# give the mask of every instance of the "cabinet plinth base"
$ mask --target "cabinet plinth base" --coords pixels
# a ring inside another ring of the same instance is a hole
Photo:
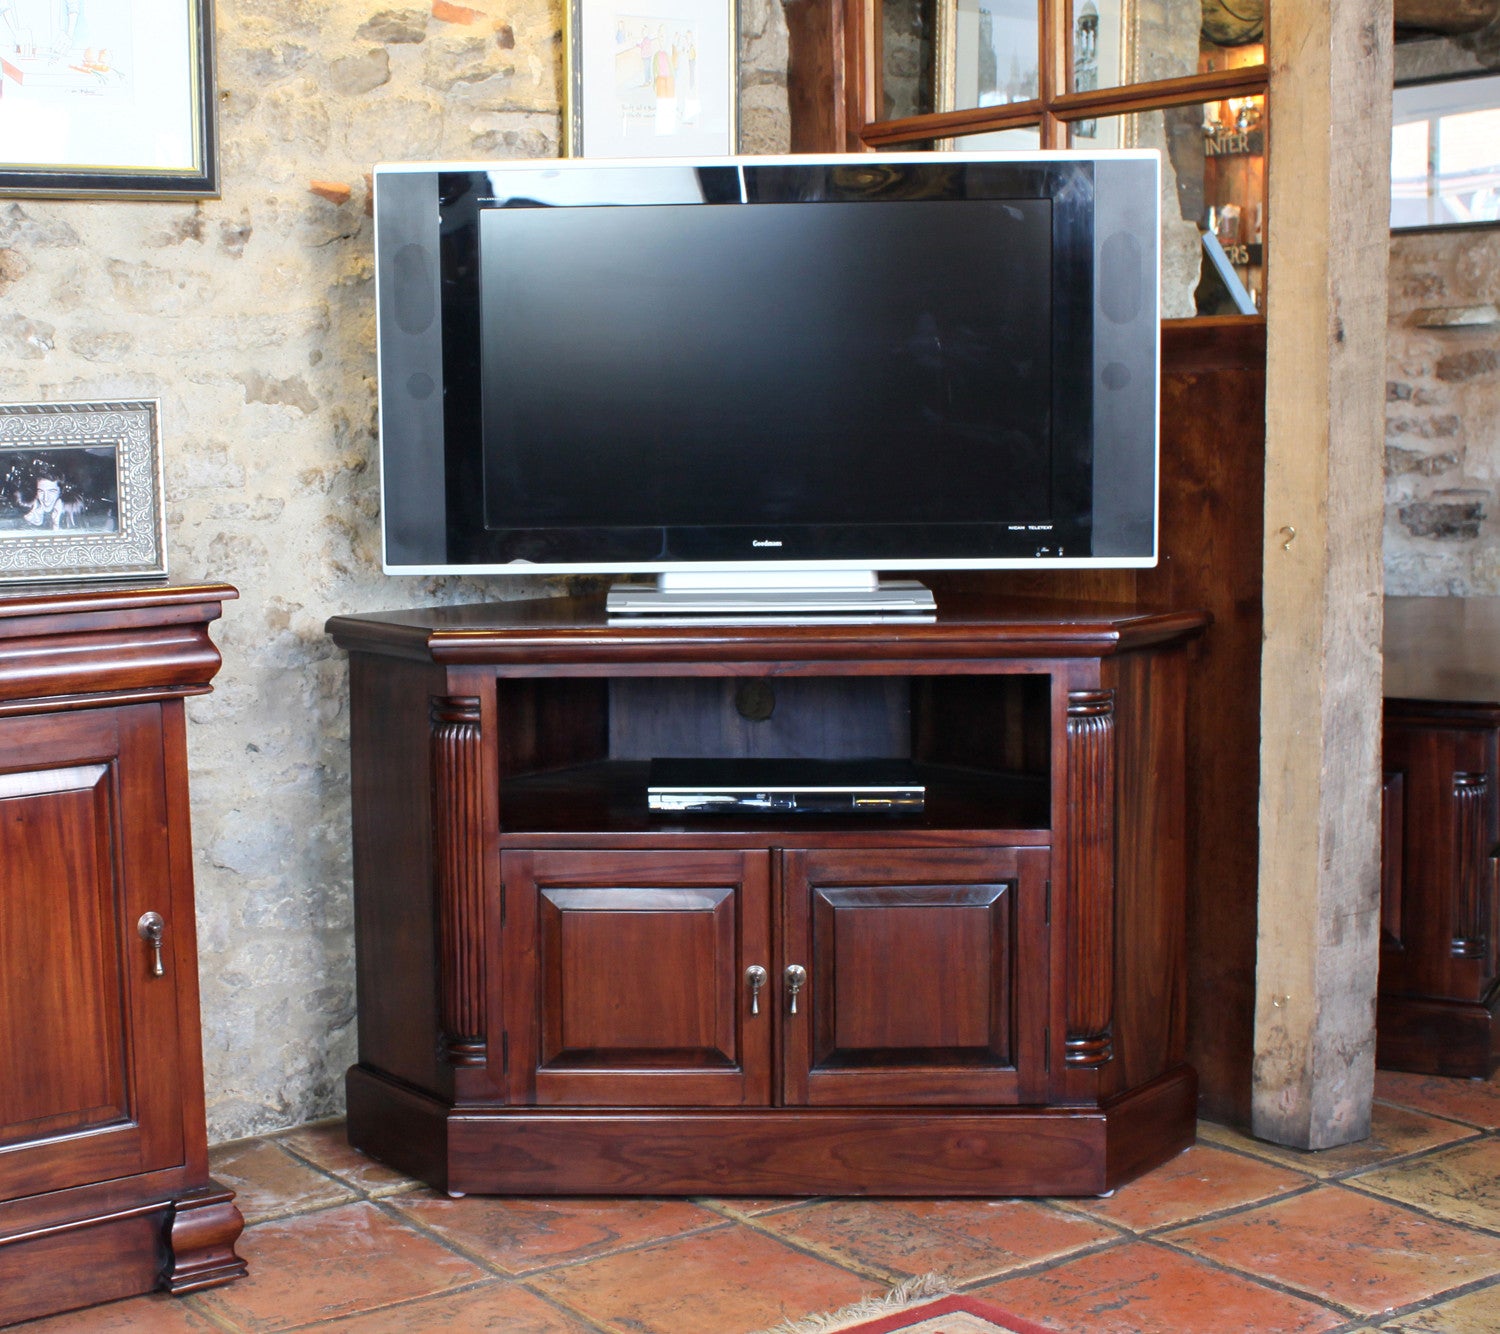
[[[232,1192],[214,1183],[160,1204],[83,1217],[0,1239],[0,1326],[161,1290],[178,1295],[230,1282],[246,1274],[246,1264],[232,1249],[244,1226]]]
[[[1488,1078],[1500,1064],[1500,990],[1486,1002],[1383,995],[1378,1000],[1376,1062],[1379,1068],[1458,1078]]]
[[[919,1196],[1100,1195],[1194,1143],[1197,1076],[1184,1065],[1099,1107],[1008,1107],[960,1110],[893,1111],[768,1109],[715,1111],[608,1111],[568,1109],[454,1109],[356,1065],[348,1072],[348,1127],[352,1145],[445,1191],[479,1194],[552,1195],[862,1195]]]

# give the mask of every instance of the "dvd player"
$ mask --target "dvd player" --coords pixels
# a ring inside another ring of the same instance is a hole
[[[653,759],[648,774],[648,804],[651,811],[678,813],[920,814],[925,808],[925,788],[908,761],[896,760],[720,759]]]

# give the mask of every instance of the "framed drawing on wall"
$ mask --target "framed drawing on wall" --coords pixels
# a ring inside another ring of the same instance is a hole
[[[215,150],[211,0],[129,0],[91,5],[61,0],[0,0],[0,195],[147,198],[214,197],[219,193]]]
[[[0,582],[111,579],[162,576],[166,573],[161,478],[161,454],[156,401],[0,405]]]
[[[566,0],[566,60],[564,135],[566,155],[596,157],[722,156],[736,152],[738,135],[737,92],[737,25],[735,0]]]

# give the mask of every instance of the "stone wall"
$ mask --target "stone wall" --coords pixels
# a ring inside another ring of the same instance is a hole
[[[169,566],[176,581],[229,580],[242,590],[215,631],[226,661],[214,694],[189,705],[209,1133],[217,1141],[326,1116],[341,1106],[341,1073],[353,1059],[354,1009],[345,664],[322,633],[329,614],[520,593],[519,583],[385,578],[379,570],[373,297],[367,174],[376,160],[556,155],[560,129],[562,0],[433,0],[430,10],[344,0],[219,0],[217,20],[222,198],[190,203],[0,200],[0,400],[8,402],[153,398],[161,400]],[[749,151],[786,149],[785,26],[779,0],[741,0],[742,142]]]
[[[1415,595],[1500,595],[1500,518],[1496,504],[1500,478],[1500,315],[1488,323],[1449,325],[1458,312],[1500,304],[1500,228],[1392,234],[1387,355],[1386,514],[1384,555],[1387,593]],[[1500,68],[1500,24],[1460,40],[1404,42],[1396,49],[1398,81]]]

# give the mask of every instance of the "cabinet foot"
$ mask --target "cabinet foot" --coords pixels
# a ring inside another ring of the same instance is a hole
[[[233,1203],[234,1192],[215,1185],[179,1199],[174,1208],[168,1234],[169,1261],[161,1286],[175,1296],[225,1284],[247,1274],[247,1264],[235,1253],[234,1244],[243,1230],[243,1217]]]

